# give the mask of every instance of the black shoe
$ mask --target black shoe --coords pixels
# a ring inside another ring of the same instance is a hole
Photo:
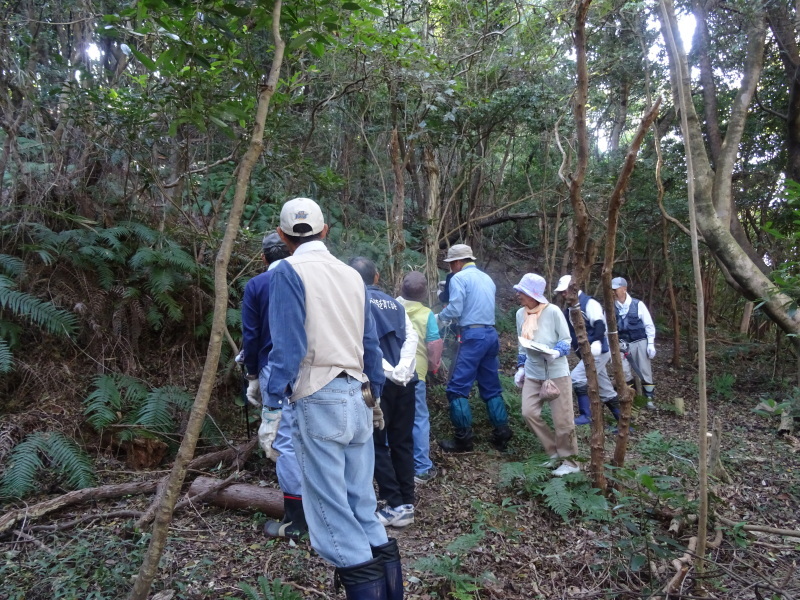
[[[491,442],[491,443],[498,451],[503,452],[507,451],[508,443],[513,438],[513,431],[507,425],[503,426],[495,427]]]
[[[474,450],[474,438],[471,428],[456,428],[453,440],[439,440],[438,444],[444,451],[456,453],[470,452]]]

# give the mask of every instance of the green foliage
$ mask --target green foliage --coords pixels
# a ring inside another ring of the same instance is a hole
[[[189,412],[194,399],[185,389],[174,386],[166,386],[150,389],[140,380],[120,374],[105,374],[95,378],[92,385],[94,389],[84,401],[84,413],[92,427],[101,432],[113,424],[120,439],[129,440],[138,437],[158,437],[170,441],[170,435],[176,431],[178,415]],[[202,434],[207,438],[216,437],[210,419],[206,418]]]
[[[94,486],[95,478],[92,464],[88,456],[69,438],[58,432],[37,432],[28,436],[11,451],[8,467],[0,480],[0,497],[21,498],[38,489],[41,482],[40,476],[43,470],[53,471],[64,479],[67,487],[78,489]]]
[[[121,539],[104,528],[60,535],[46,542],[50,552],[28,552],[12,549],[6,553],[0,563],[0,579],[5,599],[22,600],[33,598],[44,598],[55,600],[117,600],[129,592],[131,579],[138,570],[146,545],[134,540]]]
[[[458,556],[426,556],[414,562],[414,568],[429,573],[434,576],[444,578],[450,586],[450,595],[459,600],[473,600],[479,589],[477,577],[462,572],[462,558]]]
[[[784,400],[780,401],[770,398],[763,398],[753,410],[754,413],[764,417],[770,417],[779,416],[787,412],[795,416],[800,415],[800,387],[793,386]]]
[[[568,521],[573,514],[585,519],[602,521],[609,519],[609,507],[606,500],[582,472],[554,478],[550,475],[553,467],[545,454],[539,454],[522,463],[506,463],[501,470],[500,483],[502,487],[517,489],[529,496],[541,498],[544,504],[564,520]]]
[[[200,264],[182,248],[178,241],[154,230],[139,222],[126,221],[109,228],[85,228],[56,231],[39,224],[28,224],[28,230],[34,242],[26,247],[27,252],[34,252],[48,264],[60,259],[71,263],[73,267],[97,279],[102,290],[113,290],[120,296],[119,305],[124,306],[136,304],[136,311],[142,313],[153,328],[161,329],[166,322],[181,322],[184,315],[182,294],[195,285],[209,290],[213,287],[210,269]]]
[[[13,360],[12,349],[17,343],[21,328],[15,321],[22,319],[29,322],[50,334],[60,336],[71,336],[77,331],[77,319],[73,314],[56,306],[51,302],[40,299],[30,294],[17,290],[18,284],[15,279],[24,276],[24,263],[20,258],[0,253],[0,270],[6,274],[0,274],[0,373],[7,373],[13,369]]]
[[[245,592],[247,600],[301,600],[302,596],[291,587],[285,584],[279,579],[270,580],[263,576],[260,576],[257,581],[258,586],[257,589],[245,582],[241,582],[237,585]]]
[[[736,376],[731,373],[723,373],[712,378],[710,384],[713,391],[717,398],[729,400],[733,397],[733,392],[736,381]]]

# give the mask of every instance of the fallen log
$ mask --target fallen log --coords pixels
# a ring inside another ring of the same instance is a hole
[[[37,504],[32,506],[10,511],[0,517],[0,535],[4,534],[20,521],[38,518],[65,507],[86,502],[154,492],[160,484],[160,479],[145,481],[108,485],[72,491],[65,494]],[[244,444],[200,456],[190,462],[188,469],[199,469],[213,467],[221,464],[233,463],[239,470],[256,446],[258,439],[254,438]]]
[[[0,535],[6,532],[20,521],[37,518],[65,507],[85,502],[153,492],[157,486],[157,480],[109,485],[73,491],[35,505],[11,511],[0,517]]]
[[[198,496],[205,502],[228,509],[240,509],[257,510],[271,517],[280,518],[284,515],[283,500],[283,493],[278,489],[261,487],[249,484],[231,484],[217,490],[223,482],[215,478],[200,476],[195,479],[190,486],[188,493],[189,497]]]

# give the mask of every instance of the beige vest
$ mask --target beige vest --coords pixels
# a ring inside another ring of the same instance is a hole
[[[327,250],[317,250],[286,258],[300,278],[305,289],[307,353],[301,363],[291,398],[292,402],[315,393],[343,371],[365,383],[368,379],[363,372],[363,337],[364,333],[366,288],[359,274],[353,269],[337,259]]]

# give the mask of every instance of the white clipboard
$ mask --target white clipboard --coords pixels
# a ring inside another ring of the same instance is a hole
[[[533,350],[542,353],[549,353],[551,349],[547,346],[543,344],[531,341],[522,337],[518,337],[519,345],[527,349]]]

